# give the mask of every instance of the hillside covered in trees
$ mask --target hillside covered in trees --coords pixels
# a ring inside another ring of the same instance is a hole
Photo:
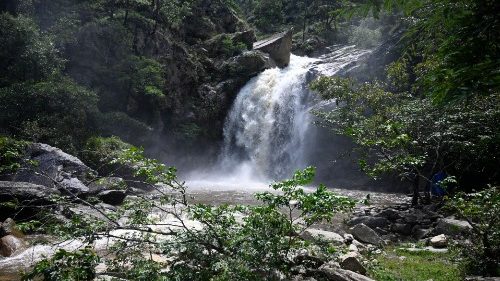
[[[1,0],[0,5],[0,280],[429,280],[465,280],[466,276],[500,277],[500,91],[500,2],[493,0],[157,0]],[[333,187],[315,183],[316,173]],[[190,184],[202,186],[192,191]]]

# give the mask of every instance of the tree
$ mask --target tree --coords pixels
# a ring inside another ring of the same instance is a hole
[[[417,205],[419,188],[422,180],[429,188],[434,174],[440,171],[447,171],[450,176],[454,176],[466,187],[470,178],[476,178],[476,184],[484,184],[498,181],[499,176],[493,167],[498,156],[496,151],[500,144],[498,140],[499,132],[496,123],[500,121],[499,95],[487,97],[475,97],[471,103],[463,102],[437,107],[430,99],[415,97],[405,92],[395,93],[385,89],[388,87],[376,82],[357,85],[353,80],[341,78],[323,77],[312,83],[311,88],[321,94],[323,98],[335,100],[338,107],[328,112],[317,112],[324,125],[332,128],[335,133],[352,138],[361,153],[360,165],[369,174],[375,177],[381,174],[394,172],[413,183],[413,203]],[[483,177],[479,182],[476,177]]]
[[[55,48],[50,36],[39,31],[37,25],[30,19],[23,16],[19,16],[15,17],[3,12],[0,16],[0,65],[2,66],[0,70],[0,88],[15,83],[29,81],[38,82],[58,72],[62,66],[62,60],[59,56],[58,52]]]

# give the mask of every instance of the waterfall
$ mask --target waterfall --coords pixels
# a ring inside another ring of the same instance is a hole
[[[224,130],[224,142],[218,165],[204,172],[199,170],[190,174],[190,186],[210,188],[226,188],[258,186],[266,185],[272,181],[290,177],[296,169],[302,169],[311,164],[308,158],[309,147],[319,146],[314,141],[316,132],[311,111],[325,105],[308,88],[308,84],[316,75],[326,75],[331,76],[355,67],[358,60],[369,51],[359,50],[352,46],[333,46],[327,54],[318,58],[311,58],[292,55],[289,66],[283,69],[275,68],[266,70],[249,81],[239,92],[225,121]]]
[[[332,51],[316,59],[292,55],[289,66],[283,69],[268,69],[247,83],[240,91],[226,120],[224,131],[224,144],[221,162],[224,169],[231,169],[263,179],[279,179],[288,177],[297,169],[305,168],[308,164],[307,153],[307,146],[313,144],[314,133],[310,109],[318,104],[317,97],[306,87],[313,74],[334,75],[340,71],[356,67],[356,62],[369,51],[356,49],[355,46],[333,46]]]
[[[308,109],[312,103],[312,96],[307,88],[306,81],[311,65],[318,60],[305,57],[301,57],[292,55],[289,66],[283,69],[273,68],[265,71],[246,84],[240,91],[226,120],[224,131],[223,165],[227,168],[242,166],[250,168],[250,172],[259,177],[276,179],[288,176],[297,168],[306,165],[304,157],[304,141],[311,123]]]

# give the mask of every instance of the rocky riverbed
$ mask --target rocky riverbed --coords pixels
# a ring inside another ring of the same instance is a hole
[[[132,200],[138,196],[158,201],[159,195],[146,186],[133,181],[131,186],[124,183],[131,177],[130,168],[120,167],[113,176],[95,180],[95,172],[77,158],[58,149],[44,144],[32,144],[27,147],[25,164],[14,174],[0,182],[1,219],[0,236],[0,280],[19,280],[21,271],[27,270],[39,260],[52,256],[59,248],[71,251],[84,247],[85,243],[79,239],[65,240],[53,236],[29,235],[25,236],[16,225],[16,221],[24,221],[34,218],[39,219],[43,211],[50,213],[57,223],[63,224],[77,214],[85,213],[100,217],[108,210],[114,210],[127,198]],[[344,214],[337,214],[333,222],[314,225],[299,235],[306,240],[323,241],[338,248],[341,254],[336,260],[323,260],[306,250],[292,259],[306,259],[305,265],[314,261],[312,267],[304,266],[296,268],[296,280],[312,280],[307,277],[319,274],[330,280],[371,280],[364,276],[368,262],[366,255],[381,249],[385,246],[411,242],[427,245],[427,249],[420,248],[416,250],[445,251],[450,239],[461,239],[469,232],[471,227],[467,222],[448,217],[439,210],[440,202],[414,208],[410,204],[410,198],[403,194],[372,192],[342,189],[333,189],[336,193],[356,199],[358,203],[352,213]],[[188,191],[187,198],[190,203],[202,203],[214,205],[230,204],[254,205],[259,203],[254,196],[255,192],[272,190],[265,185],[249,188],[216,188],[209,185],[196,185]],[[94,242],[93,247],[99,253],[105,255],[108,248],[115,241],[109,237],[103,237]],[[116,237],[129,234],[124,230],[114,230],[112,234]],[[200,226],[198,222],[186,219],[185,222],[195,228]],[[67,198],[64,208],[53,198]],[[177,219],[165,217],[162,222],[175,223]],[[90,206],[86,198],[97,198]],[[34,161],[37,165],[29,166]],[[313,189],[305,187],[306,191]]]

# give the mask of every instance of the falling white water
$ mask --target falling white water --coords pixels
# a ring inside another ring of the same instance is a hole
[[[355,67],[355,62],[369,51],[359,50],[352,46],[341,47],[333,46],[331,52],[317,59],[292,55],[289,66],[283,69],[275,68],[266,70],[248,82],[240,91],[226,119],[224,129],[224,144],[219,163],[216,168],[204,173],[197,171],[193,172],[189,178],[188,183],[190,187],[201,187],[209,189],[260,188],[265,187],[271,181],[289,177],[295,170],[305,168],[308,164],[307,146],[314,145],[314,131],[312,123],[313,118],[310,113],[311,108],[318,106],[318,100],[308,88],[307,84],[317,74],[332,76],[343,70]]]
[[[308,109],[311,104],[311,95],[307,89],[306,80],[310,68],[316,59],[291,55],[290,65],[284,69],[273,68],[265,71],[244,86],[237,97],[225,123],[224,134],[224,150],[222,156],[224,168],[239,167],[245,166],[250,169],[250,174],[263,179],[269,178],[276,179],[288,176],[297,168],[305,166],[304,151],[304,143],[307,131],[311,123]]]

